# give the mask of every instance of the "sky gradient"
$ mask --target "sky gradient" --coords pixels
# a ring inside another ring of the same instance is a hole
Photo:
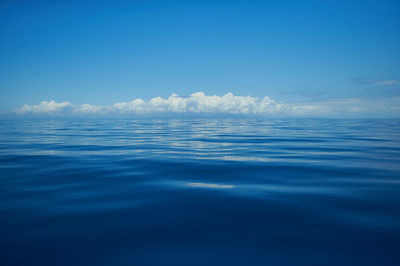
[[[396,1],[332,1],[326,0],[290,1],[160,1],[1,1],[0,9],[0,110],[8,110],[27,105],[36,105],[44,101],[71,102],[77,105],[87,104],[109,106],[119,102],[130,102],[138,98],[148,101],[154,97],[168,98],[173,92],[185,97],[199,91],[209,95],[222,96],[229,92],[235,95],[257,97],[262,100],[266,95],[278,103],[321,103],[354,100],[363,101],[363,105],[376,101],[380,106],[386,102],[395,108],[400,96],[400,3]],[[392,114],[400,114],[399,109]]]

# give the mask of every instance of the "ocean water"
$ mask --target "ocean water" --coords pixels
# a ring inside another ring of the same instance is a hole
[[[346,119],[276,119],[242,118],[124,119],[32,119],[0,120],[0,265],[254,265],[400,265],[400,120]]]

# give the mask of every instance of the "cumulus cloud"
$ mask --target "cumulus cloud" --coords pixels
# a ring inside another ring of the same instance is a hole
[[[165,112],[182,113],[221,113],[244,114],[249,114],[266,113],[275,110],[277,106],[274,101],[267,97],[260,99],[253,97],[234,96],[232,93],[228,93],[223,96],[208,96],[201,92],[197,92],[187,97],[181,97],[175,94],[166,99],[160,97],[156,97],[147,102],[141,99],[137,99],[128,103],[117,103],[112,106],[112,110],[122,113],[161,113]]]
[[[67,102],[58,103],[53,100],[49,102],[45,101],[42,102],[38,105],[24,105],[24,106],[20,108],[15,110],[16,113],[21,114],[29,113],[36,114],[58,114],[65,113],[71,111],[74,107],[71,103]]]
[[[385,112],[400,115],[400,98],[382,99],[362,99],[358,98],[338,99],[322,101],[286,103],[277,102],[268,97],[260,98],[249,96],[236,96],[231,93],[228,93],[222,96],[213,95],[209,96],[201,92],[196,92],[187,97],[183,97],[173,94],[167,98],[156,97],[146,101],[142,99],[138,99],[128,102],[121,102],[106,106],[86,104],[77,105],[67,102],[44,101],[37,105],[26,105],[13,111],[13,113],[23,115],[48,115],[52,116],[65,115],[130,115],[170,113],[175,114],[191,113],[226,114],[274,115],[283,116],[327,116],[341,114],[345,114],[380,113]]]
[[[231,93],[220,96],[214,95],[208,96],[201,92],[196,92],[187,97],[181,97],[173,93],[171,96],[165,99],[161,97],[156,97],[146,101],[142,99],[136,99],[130,102],[124,102],[116,103],[110,106],[99,106],[87,104],[78,105],[74,105],[68,102],[58,103],[51,101],[49,102],[45,101],[38,105],[26,105],[21,108],[16,109],[15,112],[19,114],[52,114],[56,115],[63,114],[79,115],[92,114],[139,114],[162,113],[216,113],[239,114],[270,114],[290,109],[289,107],[278,103],[268,97],[260,98],[248,96],[236,96]],[[302,111],[307,112],[307,107]]]

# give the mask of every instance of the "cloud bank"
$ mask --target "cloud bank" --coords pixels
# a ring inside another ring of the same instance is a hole
[[[201,92],[196,92],[187,97],[183,97],[173,94],[166,99],[159,97],[155,97],[148,101],[140,99],[136,99],[130,102],[124,102],[116,103],[110,106],[100,106],[87,104],[75,105],[69,102],[58,103],[54,101],[44,101],[37,105],[26,105],[13,111],[19,114],[42,114],[47,115],[52,114],[56,115],[65,114],[79,115],[80,114],[140,114],[163,113],[216,113],[239,114],[262,114],[275,113],[287,107],[277,103],[268,97],[260,98],[248,96],[235,96],[231,93],[228,93],[223,96],[208,96]]]
[[[37,105],[25,105],[12,111],[13,114],[24,115],[71,116],[80,115],[129,115],[152,114],[179,114],[192,113],[197,114],[201,113],[216,114],[276,115],[289,116],[325,116],[347,114],[347,115],[360,114],[379,114],[400,115],[400,98],[382,99],[362,99],[358,98],[340,99],[336,99],[325,101],[309,102],[284,103],[275,101],[269,97],[260,98],[248,96],[236,96],[231,93],[220,96],[214,95],[208,96],[201,92],[196,92],[187,97],[181,97],[175,94],[165,99],[161,97],[156,97],[146,101],[142,99],[136,99],[130,102],[121,102],[107,106],[103,106],[87,104],[76,105],[69,102],[44,101]]]

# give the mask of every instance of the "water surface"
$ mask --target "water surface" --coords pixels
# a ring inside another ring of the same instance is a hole
[[[0,265],[398,265],[400,259],[400,120],[340,119],[264,119],[259,118],[209,119],[204,118],[164,119],[34,119],[0,120]]]

